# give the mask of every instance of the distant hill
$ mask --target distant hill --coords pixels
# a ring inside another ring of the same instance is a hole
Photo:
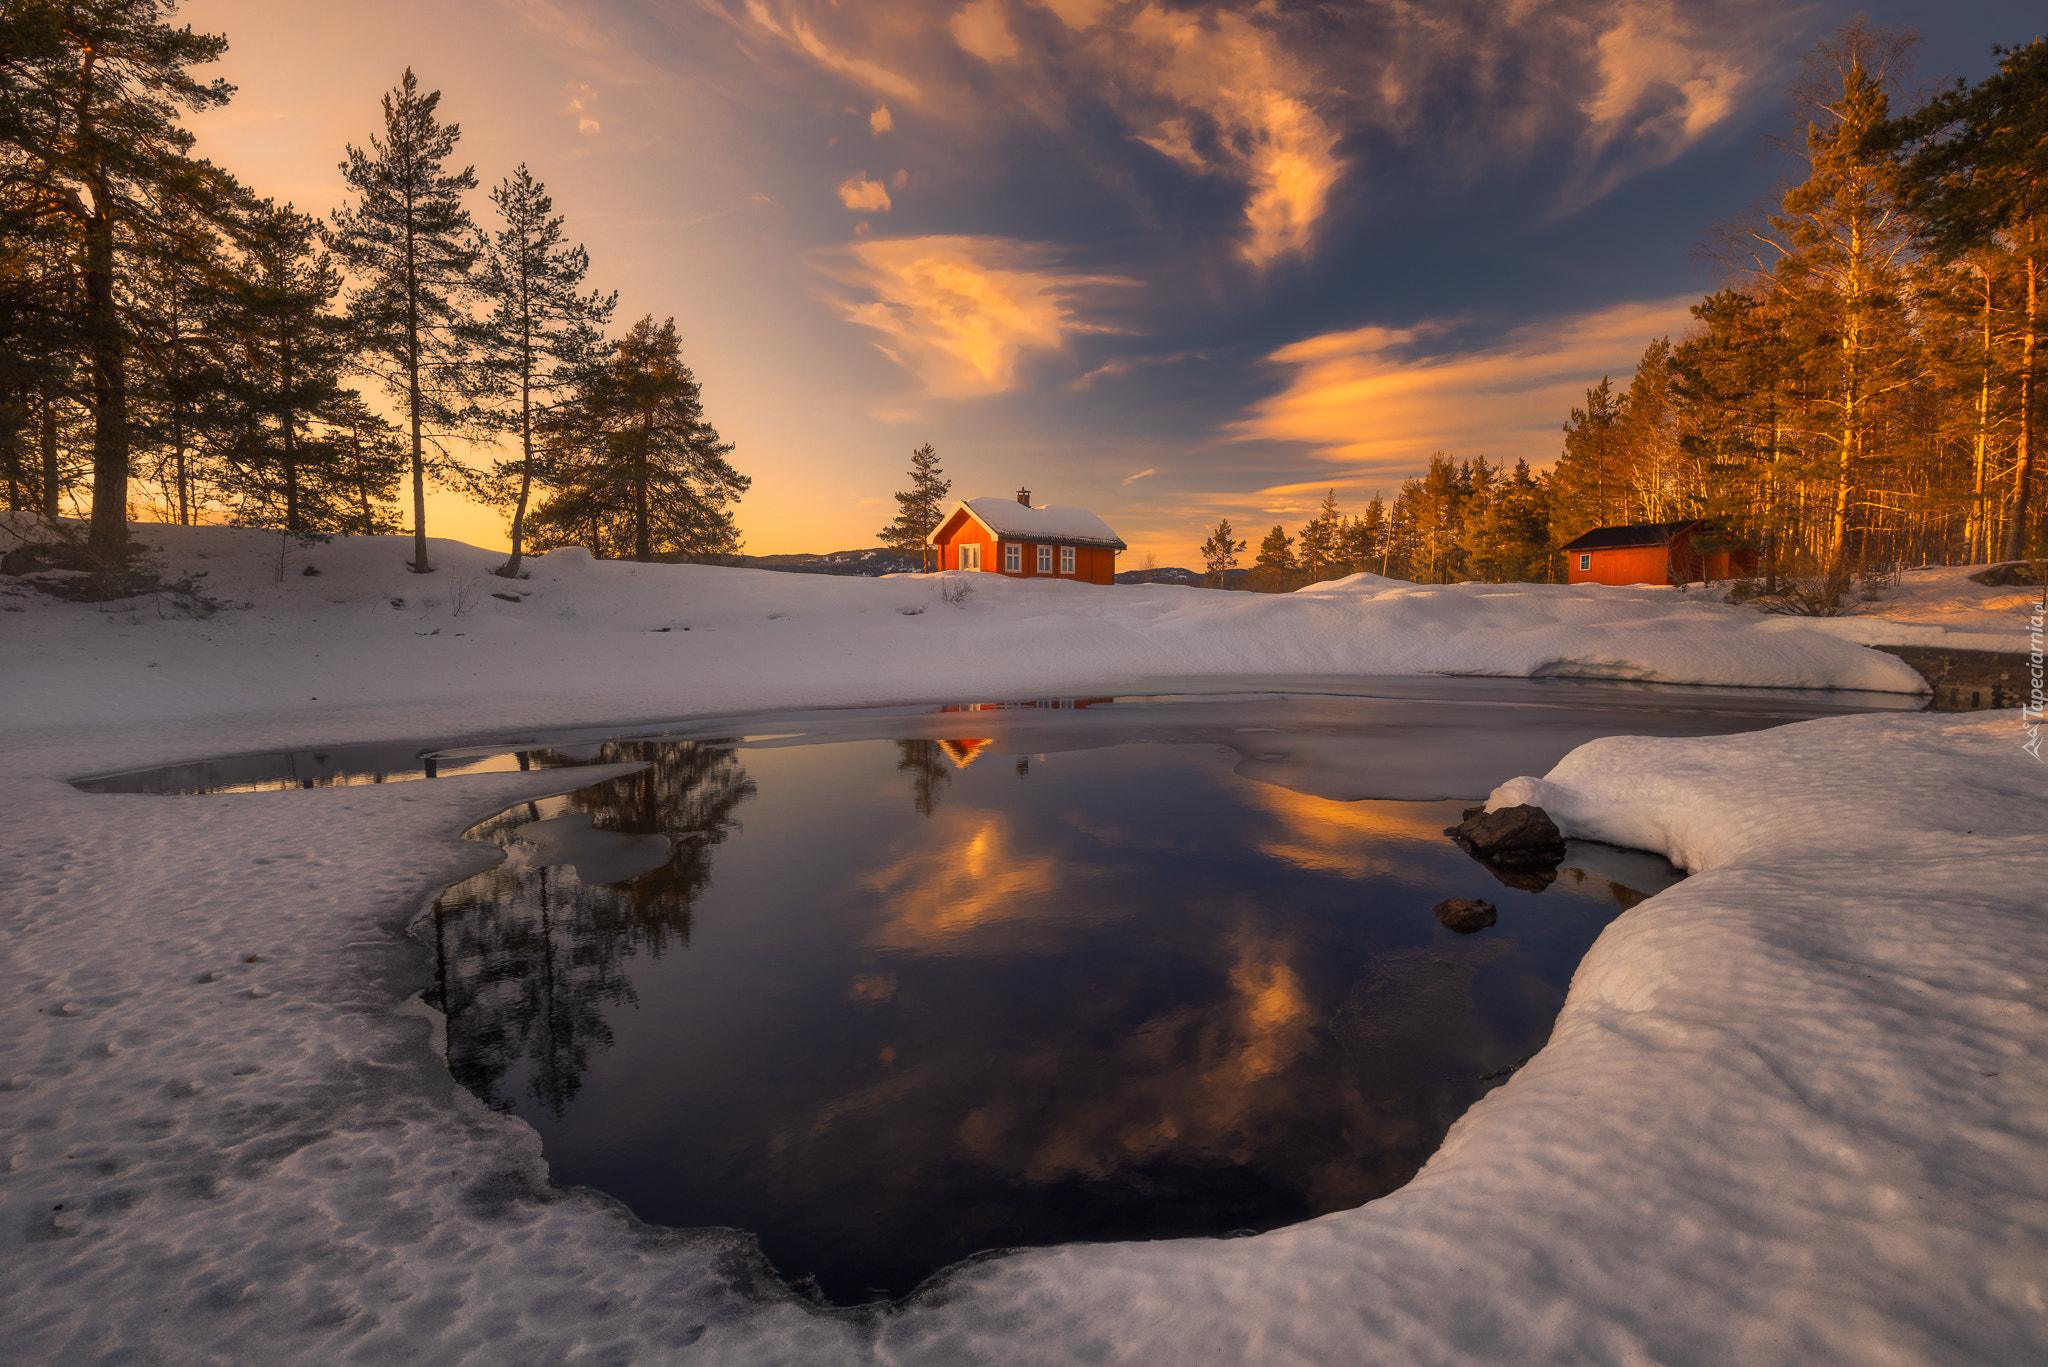
[[[1179,567],[1161,567],[1150,570],[1132,570],[1115,574],[1115,582],[1121,584],[1141,584],[1145,583],[1174,584],[1203,587],[1205,576],[1202,572]],[[1249,569],[1237,569],[1224,572],[1225,587],[1231,589],[1242,588],[1250,573]]]
[[[848,550],[824,554],[798,553],[759,556],[743,555],[736,558],[736,563],[743,567],[785,572],[858,577],[878,577],[885,574],[920,571],[925,567],[918,557],[902,555],[888,548]]]
[[[824,554],[802,553],[736,557],[734,563],[744,567],[783,572],[854,577],[878,577],[885,574],[921,572],[925,567],[917,555],[902,555],[888,548],[846,550]],[[1117,584],[1159,583],[1203,587],[1203,572],[1177,567],[1162,567],[1151,570],[1131,570],[1114,575]],[[1250,571],[1239,569],[1226,572],[1226,588],[1243,588]]]

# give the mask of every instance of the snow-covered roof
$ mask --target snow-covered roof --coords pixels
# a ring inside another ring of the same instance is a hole
[[[1681,532],[1702,525],[1697,518],[1671,522],[1608,526],[1593,529],[1560,547],[1561,552],[1630,548],[1666,545]]]
[[[999,537],[1030,541],[1113,547],[1120,551],[1128,547],[1101,518],[1086,509],[1059,505],[1027,506],[1012,498],[986,496],[966,500],[955,506],[954,514],[964,508]],[[952,521],[953,513],[949,513],[940,528]]]

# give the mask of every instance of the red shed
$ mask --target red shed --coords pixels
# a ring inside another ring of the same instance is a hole
[[[1752,572],[1758,563],[1755,551],[1747,549],[1700,551],[1694,539],[1707,539],[1714,531],[1703,520],[1691,520],[1597,528],[1560,547],[1566,558],[1567,582],[1615,585],[1688,583],[1724,579]]]
[[[929,539],[937,551],[939,570],[977,569],[1017,577],[1049,577],[1106,585],[1114,582],[1116,553],[1128,548],[1107,524],[1087,509],[1054,505],[1030,506],[1028,490],[1020,490],[1015,500],[982,496],[956,504]]]

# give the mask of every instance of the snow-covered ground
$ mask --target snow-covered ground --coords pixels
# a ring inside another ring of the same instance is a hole
[[[1697,875],[1616,921],[1584,962],[1549,1047],[1467,1116],[1410,1186],[1368,1206],[1253,1239],[1056,1248],[978,1264],[899,1312],[819,1314],[783,1294],[735,1235],[648,1229],[596,1194],[551,1190],[532,1130],[482,1109],[434,1058],[407,922],[479,856],[455,834],[496,809],[597,775],[490,773],[412,784],[179,798],[82,794],[66,778],[211,754],[829,705],[1041,696],[1168,676],[1468,673],[1919,691],[1916,674],[1825,625],[1765,618],[1666,590],[1400,585],[1363,577],[1282,597],[945,576],[858,580],[541,557],[517,586],[488,576],[496,554],[438,541],[436,575],[409,575],[402,540],[352,539],[275,558],[276,538],[253,530],[143,528],[147,540],[227,606],[204,618],[150,598],[110,609],[0,591],[0,909],[7,953],[0,970],[0,1359],[28,1362],[516,1362],[2011,1363],[2048,1359],[2048,1070],[2041,1059],[2048,770],[2023,751],[2017,714],[1852,716],[1715,740],[1600,740],[1492,800],[1538,799],[1576,834],[1665,851]],[[1912,619],[1859,630],[2024,641],[2025,624],[1932,573],[1878,608]]]

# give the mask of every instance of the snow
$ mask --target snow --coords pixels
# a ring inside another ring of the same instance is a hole
[[[551,1189],[533,1131],[481,1107],[440,1065],[408,923],[482,856],[456,833],[502,807],[584,784],[608,771],[486,772],[421,783],[171,798],[81,793],[66,778],[216,754],[873,703],[1133,692],[1145,676],[1536,674],[1917,692],[1902,663],[1833,634],[1660,590],[1342,582],[1283,597],[951,575],[861,580],[541,557],[517,586],[487,576],[495,554],[436,541],[437,575],[406,574],[409,541],[357,538],[291,553],[277,579],[274,535],[234,529],[142,528],[174,571],[206,570],[210,594],[237,605],[197,618],[172,601],[73,606],[0,588],[0,775],[10,818],[0,829],[0,1305],[9,1356],[31,1362],[1315,1363],[2004,1364],[2048,1359],[2048,1070],[2041,1059],[2048,770],[2023,751],[2017,713],[1850,716],[1716,739],[1605,738],[1493,791],[1489,806],[1536,799],[1574,835],[1664,852],[1695,875],[1619,918],[1583,962],[1549,1047],[1460,1121],[1423,1174],[1390,1198],[1253,1239],[1059,1247],[973,1264],[898,1312],[820,1314],[788,1296],[733,1232],[650,1229],[598,1194]],[[1902,595],[1896,627],[2000,636],[2004,619],[1944,579]],[[646,857],[564,826],[562,846],[590,859]]]
[[[1039,542],[1066,542],[1122,547],[1124,543],[1099,516],[1083,508],[1060,505],[1028,506],[1013,499],[985,496],[967,500],[955,506],[967,508],[997,535]]]

